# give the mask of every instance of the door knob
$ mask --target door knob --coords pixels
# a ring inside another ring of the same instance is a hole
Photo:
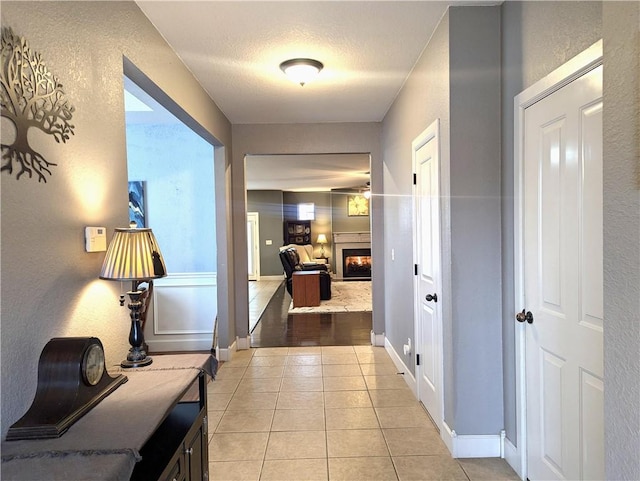
[[[517,321],[522,323],[526,321],[527,323],[532,324],[534,319],[533,314],[529,311],[525,312],[524,308],[522,311],[516,314],[516,319]]]
[[[426,300],[427,301],[432,301],[437,302],[438,298],[436,293],[432,294],[427,294],[425,298]]]

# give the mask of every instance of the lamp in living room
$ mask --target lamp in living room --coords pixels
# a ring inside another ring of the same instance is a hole
[[[328,243],[327,242],[327,239],[325,234],[319,234],[317,238],[317,243],[320,244],[321,248],[321,253],[320,257],[323,258],[325,258],[324,249],[324,244]]]
[[[132,288],[127,293],[130,299],[128,306],[130,310],[131,326],[129,337],[130,349],[126,359],[121,362],[121,366],[126,368],[146,366],[152,363],[152,358],[146,354],[144,347],[144,337],[140,320],[140,313],[146,292],[138,288],[141,282],[166,276],[166,267],[155,237],[150,228],[132,228],[117,228],[108,248],[99,277],[106,280],[132,281]]]

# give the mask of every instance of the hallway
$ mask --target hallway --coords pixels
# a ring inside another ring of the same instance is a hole
[[[384,348],[368,346],[309,347],[252,349],[237,352],[232,361],[223,363],[216,379],[208,384],[208,403],[210,480],[282,481],[327,480],[371,481],[376,480],[440,480],[481,481],[518,480],[517,476],[503,459],[452,459],[432,423],[399,374]]]

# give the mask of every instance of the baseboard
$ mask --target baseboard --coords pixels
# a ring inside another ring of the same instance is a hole
[[[237,345],[235,341],[227,348],[219,348],[217,351],[217,357],[219,361],[227,361],[227,362],[232,360],[233,354],[237,349]]]
[[[195,339],[165,340],[159,339],[151,340],[147,340],[147,344],[149,348],[149,352],[152,353],[186,351],[210,351],[212,346],[212,340],[210,337],[206,339]]]
[[[376,333],[372,330],[370,334],[371,334],[371,344],[374,346],[383,347],[385,346],[386,338],[384,333],[380,334],[374,334]]]
[[[283,281],[284,279],[283,275],[281,273],[281,275],[261,276],[257,282],[262,281]]]
[[[390,342],[385,337],[385,341],[384,345],[385,349],[391,358],[399,373],[402,373],[405,381],[417,400],[417,383],[415,377],[408,368],[402,359],[395,350]]]
[[[250,349],[250,336],[246,336],[248,337],[236,337],[237,350],[246,350]]]
[[[505,438],[503,442],[504,459],[513,469],[518,475],[522,479],[524,479],[524,475],[522,461],[521,453],[519,451],[508,438]]]
[[[453,430],[451,430],[447,423],[443,422],[443,431],[440,435],[454,458],[480,458],[501,457],[502,453],[502,434],[490,435],[459,435]]]

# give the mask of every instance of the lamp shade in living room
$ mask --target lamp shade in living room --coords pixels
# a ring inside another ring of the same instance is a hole
[[[155,237],[150,228],[117,228],[111,241],[103,263],[100,278],[108,280],[144,280],[166,277],[166,266]]]

